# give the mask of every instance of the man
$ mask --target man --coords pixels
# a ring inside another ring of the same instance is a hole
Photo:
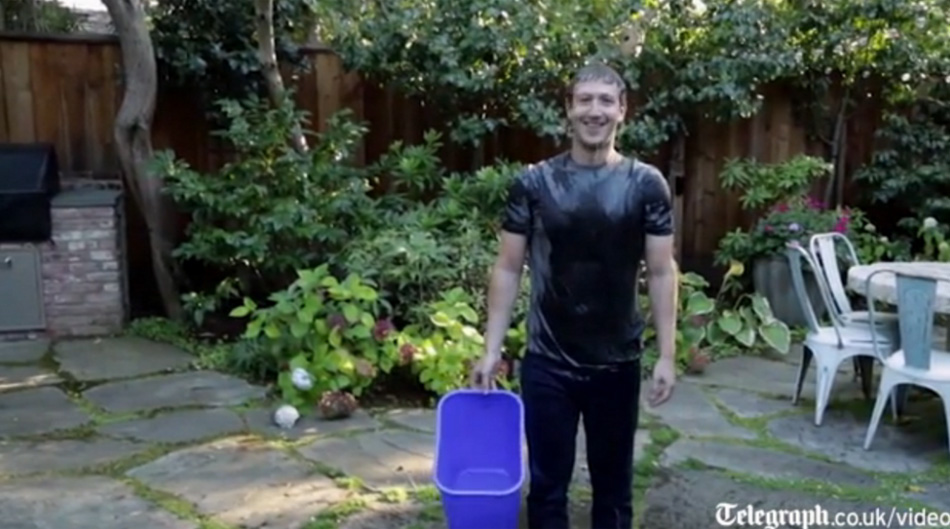
[[[572,149],[528,168],[510,187],[499,252],[490,280],[485,352],[472,371],[472,385],[488,390],[492,385],[526,257],[530,258],[531,301],[528,319],[529,342],[520,372],[531,482],[527,508],[529,529],[568,529],[567,493],[575,462],[575,444],[579,419],[583,417],[587,446],[587,460],[593,488],[592,529],[631,529],[632,521],[633,446],[639,411],[641,334],[646,324],[637,312],[637,283],[641,260],[646,260],[650,298],[660,355],[654,370],[650,402],[654,407],[669,399],[675,381],[674,348],[677,272],[673,257],[673,230],[671,196],[664,178],[656,168],[616,152],[615,138],[626,112],[626,84],[612,68],[597,64],[579,70],[567,96],[567,115],[572,131]]]

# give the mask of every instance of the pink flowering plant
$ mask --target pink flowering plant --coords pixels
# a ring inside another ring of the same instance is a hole
[[[758,221],[748,230],[737,229],[727,234],[720,242],[716,258],[717,264],[729,266],[734,263],[750,264],[758,259],[781,255],[791,240],[806,244],[813,234],[834,231],[847,234],[853,229],[851,215],[848,209],[828,208],[819,200],[810,196],[810,192],[821,178],[831,174],[831,165],[821,158],[805,155],[799,155],[778,163],[763,163],[748,159],[728,160],[720,177],[724,190],[741,192],[740,201],[744,209],[757,215]]]
[[[851,229],[851,214],[848,208],[828,208],[817,199],[810,197],[798,197],[775,205],[764,214],[749,231],[736,230],[728,234],[721,240],[717,259],[722,265],[736,261],[744,263],[781,254],[789,242],[796,241],[806,246],[811,236],[818,233],[838,232],[849,236]]]

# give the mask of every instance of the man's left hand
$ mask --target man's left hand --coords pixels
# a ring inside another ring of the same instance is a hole
[[[675,366],[672,357],[660,357],[656,362],[653,373],[652,386],[648,399],[650,406],[655,407],[661,405],[671,397],[676,380]]]

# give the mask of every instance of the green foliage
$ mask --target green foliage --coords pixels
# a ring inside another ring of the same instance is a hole
[[[497,249],[497,230],[508,186],[521,169],[518,165],[502,164],[481,169],[472,174],[453,174],[445,176],[429,169],[433,151],[419,151],[420,160],[416,165],[424,168],[422,177],[411,171],[391,171],[393,192],[380,207],[380,215],[388,220],[382,228],[365,231],[363,236],[352,241],[334,260],[341,268],[356,270],[365,277],[374,279],[387,296],[397,301],[400,307],[399,313],[411,321],[424,321],[429,302],[440,299],[441,294],[458,286],[473,296],[473,306],[481,313],[484,309],[484,291]],[[442,189],[436,199],[424,201],[433,186]]]
[[[545,136],[560,136],[563,132],[562,115],[563,87],[576,63],[596,49],[598,43],[617,35],[616,14],[628,9],[617,3],[602,2],[597,14],[578,2],[519,2],[515,0],[477,0],[469,2],[442,0],[414,0],[395,3],[367,3],[333,0],[321,3],[321,37],[340,53],[348,67],[385,82],[407,94],[423,96],[431,109],[445,119],[454,141],[465,143],[477,141],[485,134],[505,125],[525,125]]]
[[[911,246],[909,241],[905,238],[892,239],[878,232],[877,227],[867,219],[866,215],[862,210],[851,209],[851,227],[849,238],[861,263],[871,263],[889,260],[892,261],[909,260],[911,256]]]
[[[723,189],[741,191],[740,202],[745,209],[764,211],[750,230],[738,228],[728,233],[720,240],[716,258],[717,264],[726,265],[735,262],[750,266],[754,260],[782,253],[788,241],[797,240],[805,244],[813,234],[834,231],[848,233],[850,229],[850,217],[848,209],[836,208],[827,208],[824,204],[807,195],[815,182],[830,171],[830,165],[818,158],[801,155],[780,163],[768,164],[747,160],[729,160],[720,177]]]
[[[284,401],[299,408],[317,401],[324,392],[346,390],[358,397],[373,381],[379,372],[388,373],[398,361],[398,335],[389,319],[379,317],[385,307],[373,285],[352,274],[340,281],[331,275],[327,264],[314,269],[300,271],[298,279],[285,290],[274,293],[268,298],[273,304],[262,309],[250,298],[230,312],[233,317],[250,317],[245,337],[253,341],[264,335],[268,339],[271,353],[287,366],[279,375],[278,382]],[[306,383],[294,382],[293,370],[301,370],[308,375]]]
[[[831,165],[819,158],[803,155],[798,155],[782,163],[766,164],[747,159],[727,159],[720,178],[723,189],[741,192],[740,202],[745,209],[756,209],[790,201],[807,194],[813,184],[831,172]]]
[[[775,318],[768,301],[764,296],[757,294],[744,294],[730,307],[722,309],[717,318],[707,323],[706,336],[709,346],[715,350],[736,349],[753,350],[763,345],[767,348],[786,355],[791,344],[791,334],[787,325]]]
[[[708,284],[702,277],[694,273],[679,274],[678,286],[679,304],[677,308],[677,333],[675,339],[675,358],[677,367],[680,372],[688,369],[691,361],[700,351],[706,338],[705,325],[696,325],[697,320],[708,317],[715,312],[715,302],[702,291]],[[659,357],[656,330],[652,325],[645,327],[643,337],[644,347],[643,352],[644,364],[648,371]],[[646,279],[642,279],[639,299],[642,317],[647,321],[652,322],[652,313],[649,298],[649,292]]]
[[[224,101],[218,104],[230,121],[228,128],[220,133],[235,151],[236,159],[212,175],[199,173],[168,151],[157,153],[152,171],[164,179],[166,192],[191,216],[186,239],[175,251],[175,256],[186,262],[195,262],[222,272],[224,278],[209,292],[197,292],[186,295],[188,306],[203,313],[219,310],[222,301],[243,296],[259,297],[289,284],[297,271],[327,260],[360,233],[380,225],[384,221],[374,214],[376,200],[370,196],[372,175],[381,170],[379,166],[356,167],[349,163],[366,128],[350,120],[348,111],[341,111],[329,120],[326,132],[311,138],[312,147],[306,154],[295,151],[289,142],[290,132],[307,117],[295,109],[289,98],[279,108],[271,108],[268,102],[253,96],[242,102]],[[403,163],[395,149],[391,156],[395,163]]]
[[[79,29],[81,24],[81,16],[57,0],[0,0],[0,27],[7,31],[54,33],[73,33]]]
[[[911,230],[919,228],[919,218],[930,216],[950,223],[950,160],[946,155],[950,147],[950,90],[943,88],[939,98],[930,96],[916,104],[905,113],[890,113],[884,116],[884,122],[877,134],[883,146],[875,151],[871,163],[856,174],[855,179],[867,192],[873,203],[884,204],[912,214],[901,222],[902,227]]]
[[[757,259],[778,255],[783,252],[788,242],[795,240],[807,245],[811,235],[835,231],[846,234],[850,234],[849,211],[839,208],[829,209],[816,202],[805,199],[797,199],[788,204],[780,204],[762,216],[750,230],[735,229],[720,240],[719,248],[716,255],[716,263],[723,265],[736,261],[746,264],[750,264]]]
[[[918,231],[918,236],[922,239],[924,244],[922,256],[927,259],[942,262],[950,262],[950,242],[947,241],[947,227],[944,225],[940,225],[936,219],[928,217],[921,223],[921,227]]]
[[[223,99],[242,100],[249,96],[264,96],[266,92],[257,50],[254,0],[163,0],[150,7],[151,31],[160,78],[164,86],[177,87],[197,95],[205,111],[216,119],[228,119],[218,112],[215,102]],[[314,24],[313,12],[308,1],[276,1],[275,5],[274,22],[278,61],[299,70],[305,66],[299,43],[307,38]]]
[[[758,295],[741,295],[730,304],[725,304],[725,295],[731,276],[743,274],[743,267],[739,266],[728,272],[719,294],[714,300],[705,293],[710,283],[700,275],[690,272],[680,274],[678,284],[677,332],[675,342],[675,357],[678,370],[682,372],[696,369],[695,364],[739,351],[770,349],[783,354],[787,353],[790,345],[790,331],[786,325],[775,318],[766,299]],[[644,360],[648,369],[654,364],[659,354],[656,341],[656,329],[649,325],[644,332]],[[646,280],[641,280],[640,310],[645,319],[652,322],[652,317]]]
[[[478,329],[480,318],[471,305],[471,296],[459,287],[444,293],[439,300],[431,303],[427,308],[430,313],[427,323],[409,325],[404,331],[415,348],[413,367],[423,385],[429,390],[440,396],[450,391],[467,385],[471,366],[480,357],[484,350],[484,340]]]

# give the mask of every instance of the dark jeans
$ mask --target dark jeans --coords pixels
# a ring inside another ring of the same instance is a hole
[[[583,417],[586,439],[587,460],[592,482],[593,502],[591,513],[591,529],[632,529],[632,511],[633,447],[639,412],[640,362],[634,362],[607,369],[585,370],[561,366],[552,361],[529,353],[522,362],[521,371],[522,396],[525,408],[525,424],[529,455],[530,481],[527,510],[529,529],[569,529],[567,494],[575,464],[576,442],[579,419]]]

